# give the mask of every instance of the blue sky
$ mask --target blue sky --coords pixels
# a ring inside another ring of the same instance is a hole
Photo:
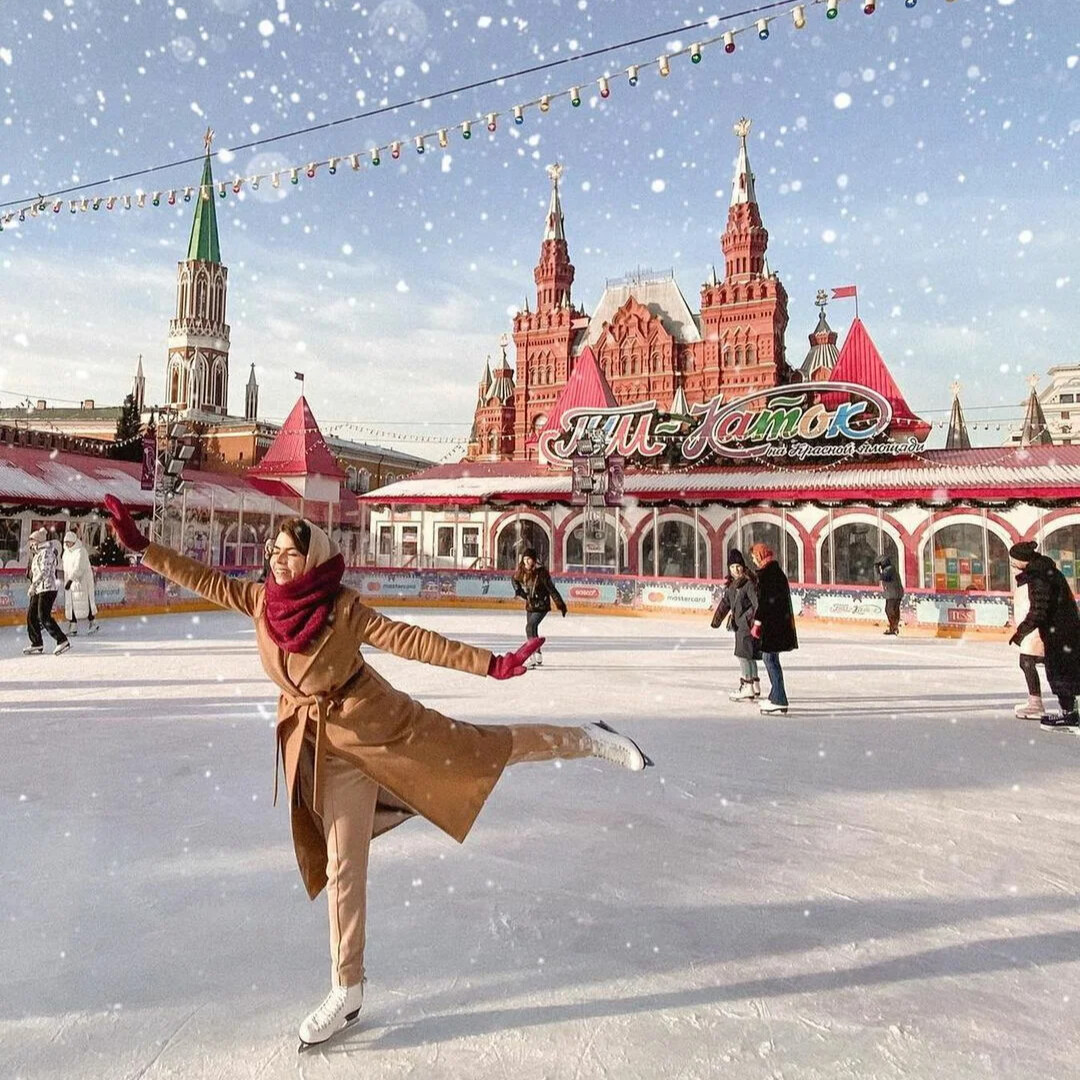
[[[582,107],[558,100],[543,118],[533,109],[519,128],[506,122],[419,158],[409,146],[382,166],[217,201],[222,255],[230,269],[231,403],[238,413],[250,363],[256,363],[263,415],[282,418],[296,398],[293,370],[306,371],[308,396],[324,426],[351,419],[374,429],[452,435],[468,432],[479,374],[532,284],[548,190],[544,165],[560,159],[576,302],[592,311],[608,279],[639,266],[674,270],[691,307],[719,250],[736,148],[730,125],[744,113],[754,119],[750,148],[772,265],[790,293],[789,361],[801,363],[814,322],[816,289],[857,282],[863,318],[913,407],[931,419],[944,420],[955,376],[971,423],[1018,416],[1028,374],[1080,359],[1080,201],[1080,4],[1067,0],[919,0],[915,9],[887,0],[868,18],[854,0],[842,0],[836,21],[811,4],[803,31],[778,18],[767,42],[742,34],[732,56],[713,46],[696,67],[680,56],[665,80],[650,69],[633,89],[620,79],[606,101],[598,96],[595,77],[688,45],[708,33],[678,27],[753,4],[704,5],[676,0],[402,0],[302,3],[291,0],[36,0],[0,17],[0,202],[195,155],[209,123],[225,148],[648,34],[673,30],[663,39],[442,100],[215,159],[216,178],[347,153],[582,83]],[[161,398],[177,261],[185,254],[191,206],[42,217],[0,233],[0,404],[22,398],[120,400],[141,352],[151,401]],[[152,178],[101,185],[100,194],[196,184],[200,166],[192,164]],[[828,309],[835,329],[847,328],[850,301]],[[437,458],[452,447],[401,443]],[[977,442],[1000,442],[1002,431],[975,431]]]

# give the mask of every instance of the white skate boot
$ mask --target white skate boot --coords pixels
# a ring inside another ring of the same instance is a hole
[[[633,740],[618,733],[603,721],[585,724],[583,729],[591,744],[592,756],[611,762],[633,771],[641,771],[645,768],[654,764]]]
[[[740,681],[740,689],[729,694],[729,700],[736,702],[743,701],[752,701],[756,700],[757,696],[754,691],[752,680],[744,679]]]
[[[33,645],[25,646],[22,651],[24,655],[37,655],[43,653],[43,646],[41,645],[37,646]]]
[[[299,1029],[300,1051],[321,1044],[354,1022],[360,1013],[363,1001],[363,982],[353,987],[334,986],[321,1004],[301,1022]]]
[[[1048,714],[1043,705],[1041,696],[1030,695],[1025,703],[1016,706],[1014,710],[1015,715],[1018,719],[1035,720],[1040,720]]]

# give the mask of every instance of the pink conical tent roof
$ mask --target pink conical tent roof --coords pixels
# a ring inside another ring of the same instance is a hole
[[[598,363],[591,347],[586,347],[577,359],[572,373],[561,393],[555,402],[543,430],[560,430],[562,417],[568,410],[576,408],[614,408],[618,403]]]
[[[821,402],[830,408],[840,401],[840,395],[827,393],[829,381],[855,383],[876,391],[888,400],[892,408],[894,421],[903,428],[929,426],[912,412],[861,320],[857,316],[852,323],[829,379],[822,383]]]
[[[345,475],[330,451],[305,397],[301,395],[266,454],[250,475],[275,477],[317,475],[342,480]]]

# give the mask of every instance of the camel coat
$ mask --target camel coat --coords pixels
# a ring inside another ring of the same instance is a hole
[[[327,855],[323,830],[299,797],[297,786],[298,765],[305,737],[315,742],[314,808],[321,808],[319,764],[325,752],[349,761],[380,786],[373,837],[419,813],[459,842],[463,841],[510,757],[512,738],[509,727],[455,722],[394,688],[365,662],[358,649],[365,643],[402,657],[483,676],[488,673],[491,652],[449,640],[420,627],[391,620],[366,606],[356,591],[343,587],[337,596],[328,626],[305,653],[285,653],[270,638],[265,619],[264,585],[233,578],[164,547],[151,543],[142,557],[145,566],[219,606],[241,612],[254,620],[257,645],[264,670],[280,689],[276,736],[290,802],[295,855],[309,896],[313,898],[325,887]]]

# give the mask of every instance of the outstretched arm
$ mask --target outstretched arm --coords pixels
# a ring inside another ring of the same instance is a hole
[[[121,544],[129,550],[143,551],[143,565],[181,586],[203,597],[218,606],[240,612],[250,617],[254,617],[256,601],[263,587],[253,582],[237,580],[163,546],[151,543],[140,531],[124,504],[109,494],[104,502],[112,520],[113,530]]]
[[[361,642],[366,642],[381,650],[409,659],[479,675],[503,679],[525,673],[524,660],[543,645],[543,638],[533,639],[515,653],[504,655],[493,655],[489,650],[477,648],[448,638],[421,627],[390,619],[357,601],[350,612],[356,634]]]

